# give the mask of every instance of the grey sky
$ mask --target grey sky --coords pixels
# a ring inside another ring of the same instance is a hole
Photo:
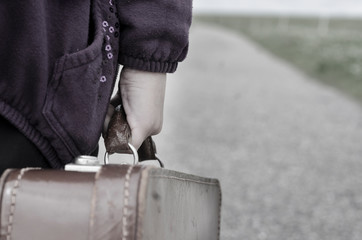
[[[237,11],[248,12],[261,12],[288,13],[325,14],[362,15],[362,0],[194,0],[194,8],[195,12],[206,12],[210,11],[215,12],[233,12]]]

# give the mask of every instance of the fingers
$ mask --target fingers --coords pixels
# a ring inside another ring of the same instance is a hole
[[[161,131],[163,122],[163,110],[165,93],[166,79],[166,74],[146,72],[124,68],[121,73],[120,78],[120,84],[119,88],[121,93],[112,98],[111,103],[108,108],[107,114],[104,122],[103,135],[107,131],[110,120],[114,112],[114,108],[121,103],[125,111],[127,117],[127,121],[131,129],[132,136],[130,142],[135,148],[139,148],[147,137],[158,134]]]
[[[137,149],[141,146],[143,142],[147,137],[159,134],[162,128],[162,122],[159,122],[155,124],[151,124],[150,122],[146,121],[142,121],[137,124],[132,124],[132,126],[137,126],[135,127],[131,128],[132,136],[130,140],[130,143]],[[129,121],[127,116],[127,121],[132,123],[135,121],[130,120]]]
[[[131,143],[138,149],[144,140],[149,136],[158,134],[162,130],[163,116],[163,111],[166,80],[166,74],[146,72],[127,69],[123,69],[121,73],[120,84],[120,89],[123,106],[127,116],[127,120],[131,129],[132,135]]]
[[[157,135],[161,131],[162,127],[162,122],[156,122],[151,123],[150,121],[144,121],[144,119],[138,120],[134,120],[130,117],[127,116],[127,123],[131,122],[131,125],[135,127],[131,128],[132,136],[130,140],[130,143],[137,149],[141,146],[144,140],[148,137],[153,135]],[[107,133],[110,121],[115,111],[115,110],[114,106],[110,104],[107,112],[103,127],[103,137],[105,137]]]

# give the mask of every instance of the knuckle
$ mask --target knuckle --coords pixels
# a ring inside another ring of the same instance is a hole
[[[160,133],[162,129],[162,122],[156,121],[154,122],[149,122],[145,123],[144,128],[144,130],[146,137],[153,135],[156,135]]]
[[[162,122],[158,122],[154,124],[153,123],[152,131],[151,135],[156,135],[160,133],[162,129]]]

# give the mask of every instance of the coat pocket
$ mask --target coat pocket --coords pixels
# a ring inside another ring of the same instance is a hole
[[[75,53],[65,55],[57,60],[52,80],[49,85],[46,99],[43,111],[43,114],[56,136],[63,143],[59,146],[53,146],[59,150],[65,147],[75,156],[85,154],[89,154],[95,150],[101,133],[102,127],[113,85],[112,81],[106,81],[102,75],[102,50],[104,43],[104,33],[100,27],[96,28],[94,41],[85,49]],[[60,142],[56,140],[52,142]]]

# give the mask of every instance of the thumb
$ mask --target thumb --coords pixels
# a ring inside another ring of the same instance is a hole
[[[109,123],[113,114],[115,110],[113,106],[114,105],[109,104],[106,116],[104,122],[103,126],[103,130],[102,134],[104,138],[107,134]]]

